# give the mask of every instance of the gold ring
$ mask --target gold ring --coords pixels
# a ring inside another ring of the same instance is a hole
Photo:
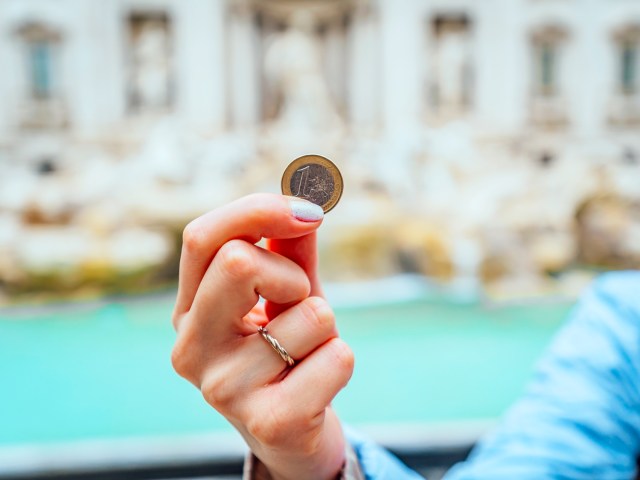
[[[267,342],[280,356],[291,368],[294,365],[295,361],[289,354],[280,344],[274,337],[269,334],[266,328],[259,326],[258,331]]]

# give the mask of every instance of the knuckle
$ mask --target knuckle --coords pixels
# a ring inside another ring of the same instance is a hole
[[[264,418],[252,417],[247,423],[246,427],[249,434],[252,437],[262,445],[268,445],[268,446],[277,444],[277,429],[271,427],[272,422],[267,422]]]
[[[229,381],[223,376],[218,373],[214,373],[212,372],[207,375],[203,381],[201,387],[201,391],[203,396],[208,403],[218,409],[223,409],[233,401],[235,397],[233,390]]]
[[[266,415],[252,417],[247,424],[247,429],[250,435],[263,445],[270,446],[278,446],[283,444],[290,435],[289,421],[284,413],[283,407],[273,407],[268,410]]]
[[[176,342],[171,352],[171,362],[174,369],[180,376],[189,379],[192,375],[192,367],[191,354],[183,341],[179,338]]]
[[[175,330],[177,331],[180,317],[181,316],[174,312],[171,317],[171,322],[174,329]]]
[[[240,240],[230,240],[221,247],[216,256],[216,261],[221,269],[224,273],[236,278],[248,278],[254,276],[257,270],[256,260],[252,250],[247,242]]]
[[[191,251],[198,251],[203,242],[202,238],[203,236],[201,227],[199,225],[198,219],[196,219],[187,224],[183,231],[182,238],[183,242],[183,246],[186,250]]]
[[[328,346],[330,347],[333,358],[338,367],[339,370],[347,374],[347,380],[352,374],[355,364],[355,357],[352,350],[349,345],[339,338],[335,338],[329,342]]]
[[[335,326],[335,316],[333,311],[327,302],[323,299],[319,297],[311,297],[302,303],[303,307],[303,314],[305,318],[310,324],[313,329],[322,332],[329,332],[333,330]]]
[[[183,317],[184,317],[184,314],[177,311],[177,309],[174,309],[174,310],[171,317],[171,322],[173,326],[176,331],[179,329],[179,326]]]
[[[199,386],[203,368],[202,357],[202,349],[194,335],[195,332],[191,328],[186,328],[178,334],[178,336],[171,352],[171,364],[177,374],[184,378],[197,387]]]

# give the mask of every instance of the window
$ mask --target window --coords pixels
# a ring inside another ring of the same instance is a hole
[[[52,93],[52,46],[50,42],[42,41],[35,41],[28,44],[29,57],[30,81],[32,96],[36,98],[45,99],[50,98]]]
[[[28,82],[28,91],[31,98],[35,100],[48,100],[55,96],[57,83],[57,56],[60,40],[59,33],[45,25],[37,23],[29,23],[18,29],[18,33],[24,45],[26,73],[25,77]]]
[[[621,82],[622,90],[626,93],[635,93],[637,80],[637,66],[636,62],[637,54],[637,47],[629,42],[622,47],[621,57]]]
[[[640,60],[640,26],[627,26],[616,33],[615,38],[617,46],[618,55],[617,78],[618,91],[624,95],[637,95],[640,91],[640,76],[638,71]]]
[[[557,88],[557,82],[556,59],[557,54],[556,50],[556,46],[551,43],[544,43],[539,48],[539,72],[540,77],[538,80],[540,91],[546,94],[551,94],[555,92]]]
[[[551,97],[558,95],[561,89],[560,83],[561,51],[566,35],[562,28],[554,26],[547,26],[535,32],[532,39],[533,45],[533,84],[534,94],[538,96]]]
[[[565,59],[568,36],[568,30],[559,25],[544,25],[535,29],[531,35],[531,71],[530,81],[531,87],[530,114],[532,123],[537,127],[551,130],[565,127],[569,123],[569,119],[566,98],[566,68]]]

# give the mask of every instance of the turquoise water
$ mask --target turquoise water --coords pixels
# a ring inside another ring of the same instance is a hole
[[[145,297],[99,304],[81,304],[28,311],[0,310],[0,444],[41,443],[91,439],[231,431],[224,419],[206,405],[197,391],[173,372],[169,358],[175,335],[170,323],[173,296]],[[519,395],[533,364],[569,310],[569,304],[489,308],[478,305],[461,305],[425,300],[384,306],[338,309],[336,313],[342,336],[351,344],[356,356],[356,369],[350,385],[336,399],[335,406],[343,419],[354,424],[445,421],[497,417]]]

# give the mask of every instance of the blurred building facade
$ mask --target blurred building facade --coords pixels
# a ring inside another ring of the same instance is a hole
[[[580,259],[596,263],[605,258],[626,265],[640,260],[640,218],[636,218],[640,196],[640,3],[635,0],[212,0],[3,0],[0,4],[0,82],[0,167],[6,169],[0,195],[0,250],[18,252],[12,265],[0,266],[0,276],[10,283],[5,272],[67,262],[85,248],[75,246],[52,263],[35,253],[41,244],[53,245],[46,234],[29,248],[13,234],[32,224],[69,228],[77,243],[78,228],[123,244],[135,237],[153,264],[160,263],[172,248],[138,231],[123,234],[121,225],[148,226],[183,224],[192,215],[224,200],[262,187],[261,178],[276,178],[281,164],[261,174],[270,157],[288,160],[297,152],[314,152],[337,156],[351,183],[343,224],[375,218],[373,211],[397,212],[377,203],[382,192],[403,211],[414,208],[433,228],[409,231],[392,245],[375,234],[367,240],[400,257],[373,273],[391,273],[405,267],[438,276],[483,270],[491,279],[505,271],[557,271]],[[381,251],[362,256],[357,240],[348,236],[333,252],[351,252],[345,261],[371,265]],[[575,224],[591,199],[613,197],[624,200],[586,209],[583,223]],[[122,262],[146,256],[114,249]],[[514,262],[495,260],[508,249]],[[258,180],[243,184],[248,168]],[[114,194],[122,205],[120,211],[108,202]],[[596,250],[585,253],[583,235]],[[378,210],[362,206],[365,195]],[[86,240],[87,258],[96,253]],[[36,178],[48,175],[46,189]],[[87,180],[96,181],[100,188],[87,187]]]
[[[194,0],[116,0],[100,2],[77,0],[4,0],[0,5],[0,50],[3,68],[0,90],[4,105],[0,119],[3,140],[16,138],[15,131],[45,129],[94,141],[131,127],[131,123],[157,114],[175,113],[200,130],[210,132],[258,126],[275,115],[279,102],[276,80],[265,67],[265,57],[272,40],[288,28],[293,11],[302,7],[312,12],[309,27],[321,46],[324,76],[336,105],[350,128],[391,130],[458,119],[469,121],[479,132],[500,136],[552,130],[589,141],[599,136],[635,132],[640,122],[640,4],[633,0],[490,0],[478,1],[420,0],[392,1]]]

